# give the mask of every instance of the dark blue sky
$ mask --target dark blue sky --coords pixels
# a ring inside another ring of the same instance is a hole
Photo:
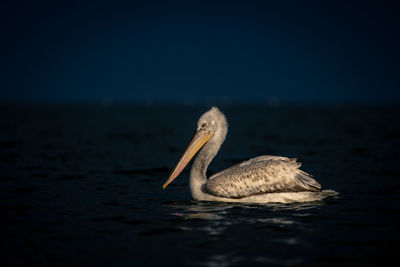
[[[241,1],[224,2],[210,1],[154,2],[82,1],[10,1],[0,3],[2,41],[0,45],[1,51],[1,101],[44,102],[150,102],[194,102],[201,103],[209,101],[266,102],[276,99],[283,102],[399,102],[400,19],[398,6],[388,3],[372,3],[348,1],[333,1],[327,4],[316,1]]]

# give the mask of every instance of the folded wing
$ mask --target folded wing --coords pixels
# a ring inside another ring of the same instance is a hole
[[[309,174],[299,169],[301,164],[294,159],[290,159],[285,157],[271,156],[261,156],[233,166],[212,176],[206,184],[206,188],[210,194],[217,196],[231,198],[241,198],[253,195],[266,193],[285,192],[312,191],[320,191],[321,185]]]

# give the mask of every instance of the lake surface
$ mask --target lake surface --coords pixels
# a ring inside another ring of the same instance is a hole
[[[188,188],[188,168],[164,191],[161,187],[195,131],[197,118],[210,107],[170,106],[149,106],[49,105],[44,106],[2,105],[0,109],[0,252],[2,263],[44,265],[138,266],[159,265],[221,266],[266,265],[286,266],[299,265],[377,265],[397,258],[400,242],[400,170],[399,151],[400,145],[399,108],[384,106],[304,106],[291,107],[231,106],[221,107],[230,125],[227,140],[209,168],[209,175],[251,157],[268,154],[296,157],[303,163],[302,169],[314,175],[325,189],[332,189],[340,193],[338,197],[310,203],[254,205],[197,202],[192,200]]]

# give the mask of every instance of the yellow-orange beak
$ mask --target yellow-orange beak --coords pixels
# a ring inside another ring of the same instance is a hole
[[[178,176],[193,157],[202,147],[211,137],[213,135],[207,131],[203,129],[201,129],[197,131],[187,147],[184,152],[168,179],[163,185],[163,189],[165,189],[169,183],[170,183]]]

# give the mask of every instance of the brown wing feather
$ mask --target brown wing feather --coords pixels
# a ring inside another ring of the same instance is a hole
[[[216,196],[235,198],[240,198],[253,195],[265,193],[284,192],[309,191],[318,191],[321,187],[319,183],[315,181],[311,175],[298,169],[302,165],[295,160],[283,157],[269,156],[261,156],[234,166],[212,176],[206,185],[208,192]]]

